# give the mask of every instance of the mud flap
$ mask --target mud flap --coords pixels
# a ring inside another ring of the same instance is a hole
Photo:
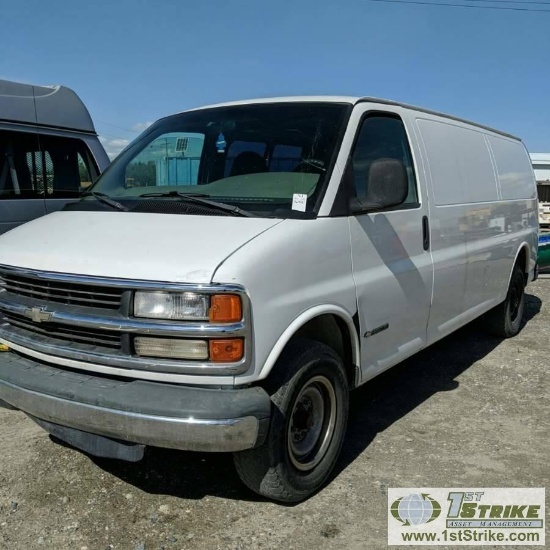
[[[48,422],[38,418],[28,415],[32,420],[49,433],[56,438],[73,447],[93,456],[106,458],[117,459],[132,462],[138,462],[144,457],[145,445],[126,442],[109,438]]]

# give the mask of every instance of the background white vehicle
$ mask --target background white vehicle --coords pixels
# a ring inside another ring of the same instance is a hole
[[[56,436],[91,453],[137,461],[147,444],[180,449],[234,452],[237,471],[249,488],[273,499],[292,502],[306,498],[326,481],[337,459],[345,434],[350,390],[483,314],[490,331],[504,338],[521,330],[525,284],[534,278],[537,253],[537,198],[532,168],[523,144],[512,136],[434,112],[373,98],[309,97],[248,101],[193,110],[159,120],[123,152],[92,188],[92,195],[56,213],[21,227],[0,239],[1,315],[0,338],[12,351],[0,355],[0,400],[23,411]]]
[[[539,201],[538,206],[538,211],[539,225],[545,227],[550,226],[550,203],[546,202]]]
[[[530,156],[534,171],[536,182],[537,180],[537,189],[539,201],[539,224],[545,227],[550,226],[550,154],[546,153],[531,153]]]

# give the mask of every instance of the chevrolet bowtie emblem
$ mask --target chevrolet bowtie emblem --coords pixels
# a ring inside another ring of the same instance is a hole
[[[25,317],[29,318],[33,321],[37,323],[47,322],[51,320],[53,314],[44,310],[44,309],[38,307],[29,308],[25,309],[23,313]]]

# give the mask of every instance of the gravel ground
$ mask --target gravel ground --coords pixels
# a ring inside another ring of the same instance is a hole
[[[21,413],[0,409],[0,549],[146,550],[240,548],[324,549],[329,548],[370,549],[387,548],[387,487],[539,487],[549,485],[550,469],[549,389],[550,317],[550,279],[541,279],[528,287],[526,326],[517,338],[505,341],[486,337],[478,321],[393,369],[353,393],[349,428],[342,455],[330,484],[306,502],[293,506],[276,505],[252,494],[239,483],[230,456],[149,449],[144,460],[135,464],[95,459],[53,442],[47,434]]]

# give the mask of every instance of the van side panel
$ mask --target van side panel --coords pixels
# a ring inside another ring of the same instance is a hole
[[[466,238],[461,226],[467,208],[461,205],[467,201],[467,189],[462,184],[460,159],[454,155],[456,147],[446,140],[447,125],[430,120],[417,118],[416,123],[419,130],[419,139],[425,160],[428,183],[428,197],[431,204],[430,211],[430,247],[434,270],[433,292],[428,331],[428,343],[437,339],[452,331],[464,309],[463,301],[466,290],[467,258]]]
[[[4,80],[0,80],[0,121],[13,121],[22,123],[36,125],[36,115],[34,102],[33,87],[32,85],[18,83]]]
[[[503,201],[510,205],[508,216],[505,220],[506,226],[506,234],[512,241],[511,250],[517,252],[521,246],[526,246],[528,251],[528,263],[526,267],[531,281],[533,276],[535,264],[537,258],[538,238],[538,204],[536,182],[530,158],[524,146],[521,142],[499,136],[492,135],[487,138],[492,152],[501,194]]]
[[[534,196],[535,190],[534,184],[521,142],[496,136],[483,129],[438,117],[421,116],[416,119],[429,168],[432,195],[431,224],[432,254],[434,265],[434,293],[428,331],[428,341],[435,341],[498,304],[505,298],[510,274],[518,251],[523,243],[532,241],[536,233],[532,218],[536,211],[532,200],[517,200]],[[533,247],[529,245],[531,256]]]
[[[454,219],[454,223],[458,222],[458,230],[464,237],[466,257],[464,294],[461,314],[453,320],[448,319],[451,325],[464,323],[464,315],[472,319],[482,311],[498,303],[499,291],[505,284],[500,271],[504,266],[499,265],[504,259],[492,256],[495,246],[495,231],[491,221],[497,212],[496,207],[499,196],[498,184],[491,156],[483,130],[475,127],[467,127],[461,123],[427,120],[419,122],[424,137],[428,143],[429,164],[435,168],[432,172],[436,205],[435,216]],[[448,168],[447,159],[457,168],[450,181],[445,178]],[[448,189],[449,185],[460,187],[460,195],[457,190],[451,196]],[[454,198],[458,198],[461,204],[449,202]],[[452,210],[455,215],[448,216]]]
[[[9,200],[0,201],[0,235],[32,219],[45,215],[45,207],[43,199],[28,199],[19,201]]]
[[[422,119],[417,119],[427,151],[433,181],[438,183],[434,186],[434,201],[436,206],[445,206],[494,201],[498,199],[497,184],[490,156],[483,135],[480,131],[461,127],[453,123]]]

